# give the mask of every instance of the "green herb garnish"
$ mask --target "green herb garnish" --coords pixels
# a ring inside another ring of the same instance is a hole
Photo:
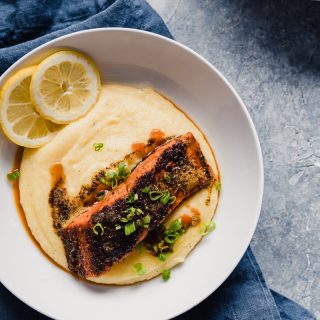
[[[101,223],[98,223],[94,225],[93,230],[94,234],[102,236],[104,233],[104,228]],[[98,231],[99,229],[100,231],[100,232]]]
[[[102,200],[104,197],[106,192],[105,191],[105,190],[101,191],[96,194],[96,199],[98,200]]]
[[[127,218],[128,220],[132,220],[132,219],[135,215],[136,209],[133,207],[131,207],[127,209],[127,212],[130,212],[127,214]]]
[[[150,215],[146,215],[146,216],[142,218],[143,222],[147,224],[150,223],[151,219]]]
[[[169,227],[169,231],[177,231],[181,230],[182,226],[182,224],[181,219],[177,219],[175,220],[171,223]]]
[[[170,200],[170,192],[168,191],[164,191],[160,199],[161,204],[166,205]]]
[[[150,199],[153,201],[155,201],[161,198],[163,193],[162,191],[150,191],[149,194]]]
[[[116,225],[115,228],[115,230],[120,230],[122,228],[121,225]]]
[[[111,183],[111,188],[113,189],[117,187],[118,183],[118,176],[116,172],[112,171],[108,171],[105,175],[105,177],[110,181],[106,183],[106,184],[110,185]],[[101,182],[101,179],[100,180]]]
[[[129,213],[127,216],[128,221],[132,220],[135,215],[134,213]]]
[[[111,188],[114,189],[118,186],[118,179],[114,179],[116,180],[112,180],[111,183]]]
[[[175,196],[171,196],[169,191],[167,190],[163,191],[157,190],[152,191],[150,187],[146,187],[141,190],[143,193],[147,193],[152,201],[156,201],[160,199],[161,204],[165,205],[169,203],[169,204],[173,204],[176,200],[176,198]]]
[[[129,207],[126,211],[127,212],[130,214],[135,214],[136,210],[137,209],[133,207]]]
[[[162,272],[162,278],[164,281],[168,281],[170,278],[171,273],[169,269],[164,269]]]
[[[136,209],[136,214],[139,215],[143,214],[143,211],[139,208]]]
[[[146,272],[146,270],[143,264],[141,263],[137,263],[133,266],[135,271],[138,275],[144,275]]]
[[[217,191],[221,191],[221,182],[217,181],[215,184],[215,187]]]
[[[100,182],[106,185],[111,185],[111,182],[106,180],[104,177],[100,177],[99,180]]]
[[[127,168],[125,163],[123,162],[121,162],[118,166],[118,173],[114,171],[109,171],[105,173],[105,177],[101,177],[100,176],[99,181],[109,186],[111,186],[112,189],[115,189],[118,185],[118,184],[126,179],[130,173],[130,170]]]
[[[127,198],[127,203],[132,203],[138,200],[138,195],[137,193],[133,193],[131,192]]]
[[[114,189],[118,184],[118,176],[116,172],[112,171],[109,171],[105,173],[105,178],[102,177],[98,180],[101,182],[107,185],[111,185],[111,188]]]
[[[126,164],[124,162],[120,162],[122,163],[119,163],[118,168],[118,174],[120,175],[124,175],[126,172]]]
[[[176,242],[180,236],[181,235],[177,232],[171,232],[167,234],[164,238],[165,242],[170,243],[168,244],[172,244]]]
[[[147,187],[146,187],[142,189],[141,190],[142,194],[143,193],[149,194],[151,192],[151,188],[149,186]]]
[[[99,151],[103,148],[104,144],[102,143],[94,143],[93,146],[95,151]]]
[[[206,223],[200,228],[200,232],[202,236],[204,236],[213,231],[216,229],[216,225],[214,221],[209,221],[211,222]]]
[[[170,205],[174,203],[175,203],[176,199],[176,197],[175,196],[171,196],[168,203]]]
[[[143,223],[143,227],[146,228],[150,227],[149,226],[149,222],[150,224],[151,219],[150,215],[146,215],[146,216],[142,218]]]
[[[7,178],[9,181],[13,181],[18,179],[20,176],[20,171],[17,169],[16,169],[11,172],[7,174]]]
[[[125,180],[128,176],[130,173],[130,169],[128,168],[127,167],[125,163],[124,162],[120,162],[122,163],[119,163],[118,168],[118,175],[121,180]]]
[[[111,180],[112,179],[118,178],[117,177],[117,173],[114,171],[108,171],[105,176]]]
[[[163,177],[166,182],[170,183],[171,181],[171,175],[167,174],[165,174],[164,177]]]
[[[128,236],[136,231],[136,229],[135,222],[132,222],[125,225],[125,235]]]
[[[128,218],[123,217],[119,219],[121,220],[120,221],[124,223],[128,222]]]
[[[186,231],[186,230],[183,226],[181,217],[177,219],[172,221],[167,227],[163,224],[159,226],[156,231],[155,235],[145,243],[145,248],[160,259],[164,259],[164,257],[159,257],[160,253],[164,254],[168,253],[173,252],[175,243]]]
[[[167,258],[165,254],[164,253],[160,253],[158,256],[159,260],[163,262],[166,261],[166,257]]]
[[[169,228],[164,231],[164,241],[167,243],[172,244],[176,242],[180,236],[181,232],[182,234],[184,230],[182,227],[182,224],[181,219],[176,219],[170,224]]]

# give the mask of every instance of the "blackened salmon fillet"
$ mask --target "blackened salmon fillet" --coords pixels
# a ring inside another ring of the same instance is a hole
[[[128,178],[112,191],[108,193],[102,201],[96,203],[85,212],[67,222],[59,232],[64,244],[69,269],[76,274],[85,278],[101,275],[106,272],[115,264],[122,260],[147,236],[148,232],[160,225],[171,212],[185,199],[210,184],[214,179],[213,173],[204,156],[197,141],[190,132],[174,138],[162,144],[137,165]]]

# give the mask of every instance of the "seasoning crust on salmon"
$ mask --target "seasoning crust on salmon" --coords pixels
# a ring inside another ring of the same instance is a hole
[[[203,155],[198,142],[190,132],[167,141],[158,147],[142,161],[135,168],[125,181],[121,183],[113,190],[106,194],[105,198],[91,206],[87,211],[71,219],[60,229],[59,234],[64,244],[69,269],[78,275],[85,278],[98,276],[108,271],[112,266],[125,258],[147,235],[151,231],[157,228],[165,219],[184,200],[188,197],[211,184],[215,178]]]

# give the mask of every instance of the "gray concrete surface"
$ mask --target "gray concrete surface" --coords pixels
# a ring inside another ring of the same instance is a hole
[[[169,27],[175,39],[187,45],[205,57],[225,75],[241,96],[248,108],[257,129],[263,152],[265,168],[265,191],[261,217],[252,242],[253,249],[270,287],[298,302],[315,313],[320,319],[320,144],[320,2],[297,0],[286,1],[276,0],[149,0],[150,4],[159,12]]]

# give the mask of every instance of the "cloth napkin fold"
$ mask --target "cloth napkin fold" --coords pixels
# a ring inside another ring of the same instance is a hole
[[[67,0],[42,0],[18,0],[14,1],[0,0],[0,75],[19,58],[36,47],[50,40],[69,33],[82,30],[103,27],[123,27],[140,29],[160,34],[172,38],[171,34],[162,20],[154,10],[143,0],[77,0],[76,2]],[[312,314],[297,304],[268,288],[258,265],[250,248],[249,248],[237,267],[220,288],[199,305],[186,313],[176,318],[176,320],[191,320],[195,319],[214,320],[316,320]],[[4,286],[0,284],[0,320],[23,319],[42,320],[48,318],[35,311],[13,296]]]

